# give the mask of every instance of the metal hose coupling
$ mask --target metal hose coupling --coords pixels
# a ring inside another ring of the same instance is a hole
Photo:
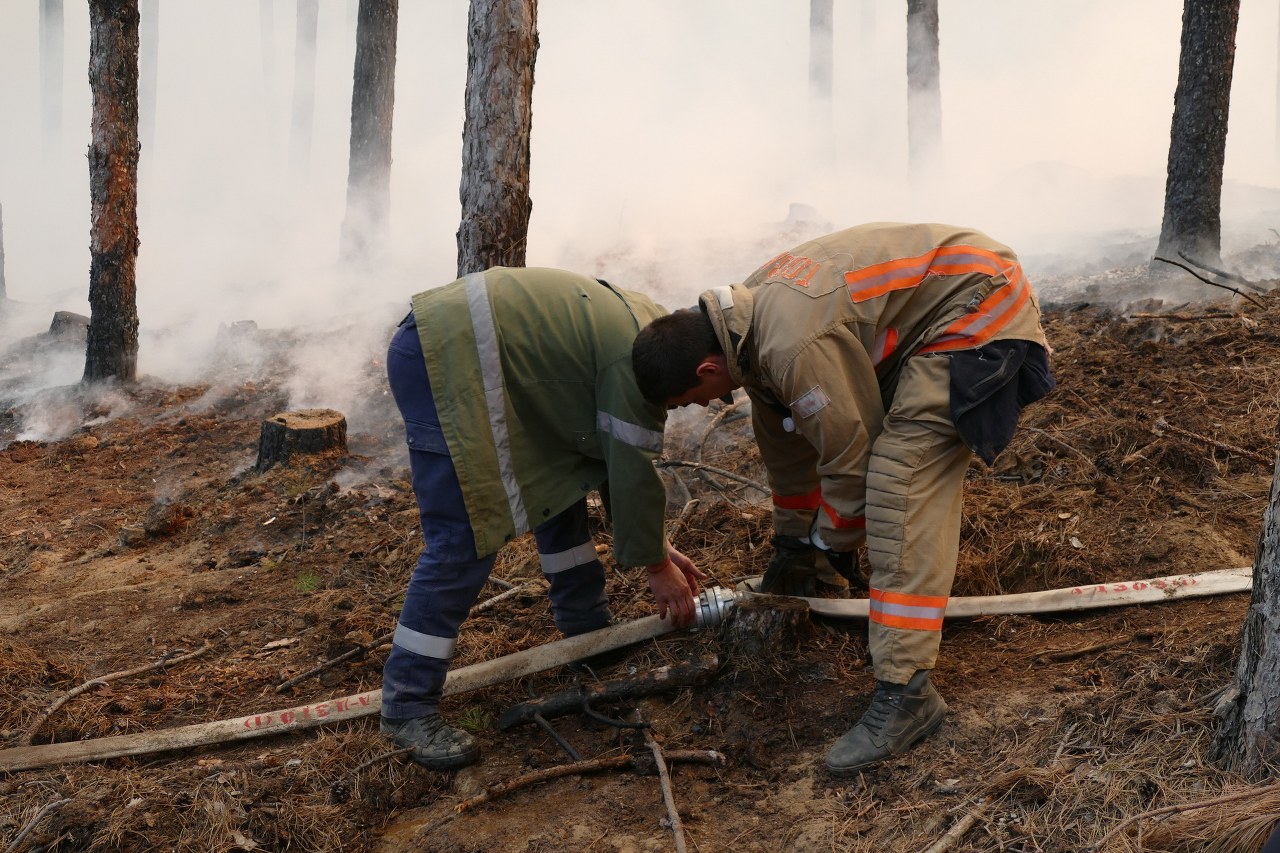
[[[703,591],[695,600],[696,617],[695,628],[700,629],[719,625],[736,602],[738,595],[734,590],[718,586]]]

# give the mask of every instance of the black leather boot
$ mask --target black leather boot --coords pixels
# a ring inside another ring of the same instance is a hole
[[[826,767],[833,776],[852,776],[863,768],[905,751],[936,730],[942,723],[947,710],[947,704],[929,681],[928,670],[919,670],[906,685],[877,681],[871,703],[859,722],[835,742],[826,759]]]

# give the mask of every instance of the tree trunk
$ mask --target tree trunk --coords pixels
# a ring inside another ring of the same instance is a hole
[[[528,226],[532,205],[529,193],[531,102],[538,40],[536,28],[536,0],[471,0],[468,29],[468,62],[461,190],[462,216],[458,234],[458,277],[499,265],[520,267],[525,263]]]
[[[1259,780],[1280,760],[1280,453],[1277,459],[1254,562],[1251,603],[1245,619],[1234,684],[1218,707],[1222,720],[1210,750],[1212,758],[1228,769]]]
[[[310,154],[315,95],[316,47],[318,24],[318,0],[297,0],[297,10],[294,73],[294,94],[292,116],[292,145],[294,170],[303,175],[307,170]]]
[[[817,171],[825,173],[834,168],[835,154],[835,138],[833,112],[833,0],[810,0],[810,39],[809,80],[810,84],[812,148]]]
[[[3,225],[3,207],[0,203],[0,302],[4,301],[7,297],[7,289],[5,275],[4,236]]]
[[[908,162],[912,183],[919,187],[928,187],[942,175],[942,150],[938,0],[908,0],[907,6]]]
[[[1179,75],[1175,92],[1162,227],[1156,256],[1177,260],[1180,252],[1202,263],[1220,265],[1221,217],[1221,195],[1237,25],[1239,16],[1239,0],[1184,0]],[[1152,261],[1153,268],[1165,266]]]
[[[139,32],[140,44],[139,71],[139,139],[141,150],[147,153],[142,166],[145,170],[153,160],[157,94],[158,54],[158,35],[160,0],[141,0]]]
[[[256,470],[265,471],[277,463],[286,464],[294,454],[313,454],[332,449],[346,450],[347,423],[344,416],[339,412],[329,409],[305,409],[278,414],[263,421],[261,426]]]
[[[40,0],[40,50],[42,117],[46,145],[52,150],[60,135],[62,110],[64,21],[63,0]]]
[[[135,268],[139,244],[137,220],[138,115],[137,111],[139,27],[138,0],[89,0],[91,35],[89,75],[93,104],[89,159],[91,214],[90,325],[87,341],[84,380],[90,382],[111,378],[127,381],[135,380],[138,345]]]
[[[342,234],[342,257],[348,261],[371,262],[381,257],[386,244],[389,210],[395,73],[397,40],[398,0],[360,0],[357,23],[352,103],[347,208]]]
[[[741,598],[729,612],[721,628],[722,640],[739,669],[748,668],[783,671],[789,666],[778,662],[793,659],[796,650],[802,648],[812,629],[809,604],[804,599],[756,593]]]

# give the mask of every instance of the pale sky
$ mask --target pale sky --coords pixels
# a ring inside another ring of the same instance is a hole
[[[809,135],[808,0],[541,0],[534,94],[529,264],[576,269],[657,294],[670,308],[688,304],[707,286],[739,280],[779,250],[768,237],[794,203],[811,205],[834,230],[868,220],[935,220],[977,226],[1031,259],[1082,242],[1153,238],[1159,231],[1181,19],[1177,0],[941,0],[941,80],[947,185],[912,193],[906,185],[905,3],[900,0],[835,0],[834,122],[838,167],[814,174]],[[321,0],[313,139],[308,173],[298,176],[288,165],[295,10],[294,0],[272,1],[273,34],[264,51],[259,0],[160,0],[156,137],[143,154],[137,294],[144,337],[139,369],[184,380],[197,368],[179,344],[208,343],[220,324],[251,319],[263,326],[343,324],[367,315],[376,325],[402,313],[411,294],[454,278],[466,60],[466,0],[401,0],[392,183],[394,269],[366,281],[344,279],[332,270],[345,201],[356,0]],[[46,140],[41,130],[38,2],[7,0],[0,7],[0,184],[8,296],[32,307],[28,326],[10,323],[0,344],[47,327],[53,309],[87,313],[89,212],[86,152],[90,121],[87,3],[66,1],[61,134]],[[1276,120],[1277,3],[1242,0],[1226,166],[1225,240],[1265,242],[1280,223]]]

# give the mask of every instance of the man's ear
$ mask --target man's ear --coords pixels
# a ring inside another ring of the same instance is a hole
[[[721,372],[721,368],[718,362],[712,356],[708,356],[698,363],[694,374],[701,379],[707,376],[715,376]]]

